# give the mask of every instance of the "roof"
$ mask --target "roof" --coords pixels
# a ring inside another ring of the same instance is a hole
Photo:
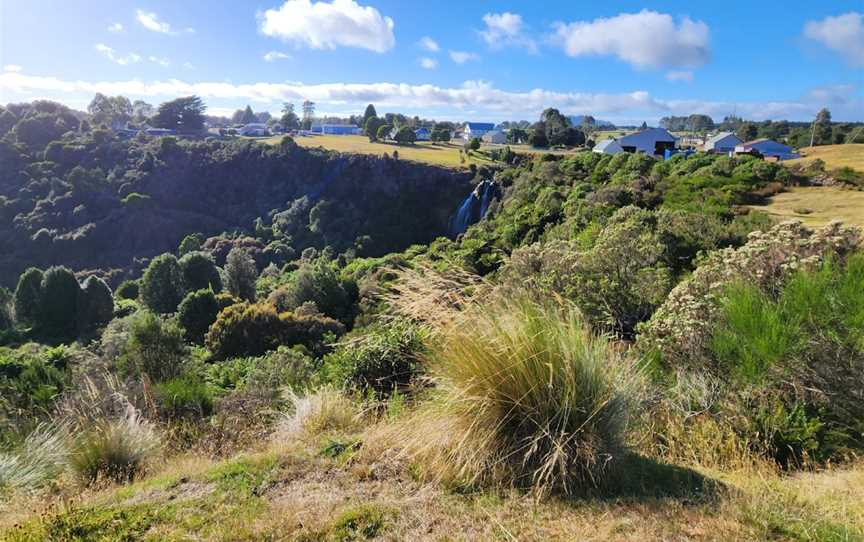
[[[726,138],[731,136],[738,140],[739,145],[741,141],[734,132],[720,132],[706,141],[706,146],[715,144],[721,141]]]
[[[609,151],[620,152],[624,150],[619,143],[614,139],[606,139],[596,144],[593,150],[596,152],[600,152]]]
[[[484,123],[470,122],[466,122],[466,128],[467,128],[473,131],[476,130],[481,130],[490,131],[494,129],[494,123]]]
[[[638,146],[639,143],[644,143],[660,141],[674,142],[678,139],[664,128],[650,128],[619,138],[618,143],[623,146]]]
[[[266,129],[267,125],[263,123],[250,123],[243,126],[243,129]]]
[[[770,139],[766,138],[761,138],[759,139],[753,140],[748,142],[744,142],[740,145],[746,147],[747,147],[756,145],[762,143],[766,142],[771,141]]]

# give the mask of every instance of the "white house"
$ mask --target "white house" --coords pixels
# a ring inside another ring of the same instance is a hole
[[[625,151],[624,150],[616,139],[607,139],[598,143],[593,147],[592,151],[596,153],[605,154],[617,154]]]
[[[269,130],[265,124],[261,123],[249,123],[244,126],[238,130],[238,133],[243,136],[267,136],[271,135]]]
[[[675,148],[677,138],[664,128],[650,128],[619,138],[617,142],[624,152],[637,153],[641,152],[650,155],[663,155],[666,149],[671,149]]]
[[[493,130],[486,133],[481,136],[481,140],[485,143],[490,144],[503,144],[507,143],[507,137],[505,133],[499,130]]]
[[[740,145],[744,142],[732,132],[721,132],[711,138],[705,143],[704,148],[705,152],[710,152],[718,154],[727,154],[734,151],[736,146]]]
[[[766,158],[770,158],[778,160],[783,160],[799,158],[800,154],[794,152],[794,148],[769,139],[758,139],[753,141],[747,142],[736,146],[734,150],[736,154],[752,154]]]
[[[494,124],[490,123],[486,123],[466,122],[462,134],[464,140],[468,141],[474,138],[481,138],[486,133],[494,130]]]

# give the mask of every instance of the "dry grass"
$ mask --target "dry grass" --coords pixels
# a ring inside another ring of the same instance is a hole
[[[462,147],[462,142],[452,142],[444,144],[433,144],[429,142],[418,142],[412,145],[399,145],[388,143],[375,143],[369,142],[368,137],[351,135],[317,135],[313,136],[298,136],[294,138],[298,145],[311,148],[319,147],[340,152],[376,155],[380,156],[384,154],[392,155],[397,150],[400,159],[454,168],[466,168],[471,164],[483,165],[491,162],[475,154],[471,154],[464,163],[460,159],[460,151]],[[278,144],[283,136],[277,136],[259,140],[268,144]]]
[[[802,221],[808,227],[820,227],[835,219],[850,225],[864,226],[864,191],[858,191],[834,187],[794,187],[772,197],[768,205],[750,206],[753,209],[765,212],[781,220],[785,220],[794,218]]]
[[[864,172],[864,143],[854,143],[856,144],[830,145],[801,148],[802,158],[791,160],[783,163],[790,165],[800,164],[805,165],[813,160],[820,159],[824,161],[827,170],[838,169],[844,167],[849,167],[860,172]]]

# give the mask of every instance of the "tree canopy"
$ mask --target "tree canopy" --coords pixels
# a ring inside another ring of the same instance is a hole
[[[196,96],[188,96],[162,103],[159,107],[157,113],[153,118],[153,123],[155,127],[185,131],[196,131],[203,128],[203,117],[206,107],[200,97]]]

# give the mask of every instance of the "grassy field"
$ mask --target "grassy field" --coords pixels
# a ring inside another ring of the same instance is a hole
[[[842,145],[829,145],[813,147],[808,147],[800,149],[803,158],[788,161],[783,163],[791,165],[800,164],[806,164],[816,159],[820,159],[824,161],[826,165],[826,169],[838,169],[844,167],[849,167],[860,172],[864,172],[864,144],[846,144]]]
[[[340,135],[316,135],[310,136],[295,137],[295,142],[304,147],[319,147],[340,152],[379,155],[386,154],[390,155],[397,150],[400,159],[422,162],[434,165],[456,168],[467,167],[472,163],[480,165],[491,163],[487,160],[474,154],[467,157],[464,162],[460,159],[461,143],[433,144],[429,142],[419,142],[412,145],[398,145],[387,143],[371,143],[366,136]],[[261,140],[263,143],[275,144],[281,141],[282,135]]]
[[[838,219],[848,224],[853,224],[864,227],[864,192],[833,187],[796,187],[772,197],[769,205],[751,206],[752,209],[763,211],[780,219],[799,219],[807,225],[814,227],[821,226],[834,219]]]
[[[217,462],[201,456],[178,457],[152,475],[129,486],[117,486],[70,495],[55,494],[54,503],[17,501],[0,508],[0,540],[11,542],[52,541],[166,540],[235,541],[475,540],[692,541],[861,541],[864,527],[864,465],[791,475],[769,470],[746,470],[724,474],[708,470],[683,468],[647,461],[636,471],[641,489],[601,498],[548,498],[539,500],[518,491],[484,492],[454,492],[433,484],[419,483],[410,473],[384,460],[371,462],[352,456],[351,447],[334,455],[332,446],[301,448],[272,444],[264,449]]]

